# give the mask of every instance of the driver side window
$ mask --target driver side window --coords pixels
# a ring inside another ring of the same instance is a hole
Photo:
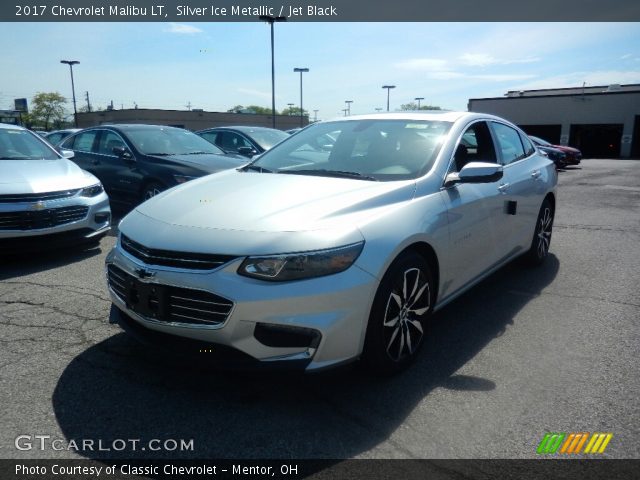
[[[489,128],[486,122],[481,121],[471,124],[460,138],[458,145],[454,153],[450,168],[450,172],[459,172],[463,166],[470,162],[482,162],[497,163],[497,159],[494,145]]]

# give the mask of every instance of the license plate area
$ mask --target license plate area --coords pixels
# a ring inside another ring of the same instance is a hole
[[[126,288],[126,303],[128,308],[138,314],[149,318],[160,319],[166,318],[167,298],[168,289],[164,286],[150,283],[145,283],[131,277],[127,279]]]

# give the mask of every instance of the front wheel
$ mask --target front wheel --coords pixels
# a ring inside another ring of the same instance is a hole
[[[542,204],[539,214],[536,221],[536,225],[534,234],[530,248],[526,255],[527,260],[534,266],[540,265],[545,261],[548,256],[552,232],[554,216],[553,206],[549,200],[545,199]]]
[[[165,187],[156,182],[152,182],[145,185],[142,192],[142,200],[143,202],[152,198],[163,191]]]
[[[363,360],[368,367],[377,373],[388,374],[396,373],[405,368],[413,361],[424,342],[427,319],[431,312],[435,296],[435,290],[429,265],[423,257],[413,252],[407,252],[396,259],[382,279],[375,297],[368,324],[363,354]]]

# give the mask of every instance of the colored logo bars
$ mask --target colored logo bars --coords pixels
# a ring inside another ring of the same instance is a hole
[[[557,453],[564,454],[603,454],[613,436],[613,433],[596,433],[582,432],[580,433],[546,433],[539,445],[537,449],[537,454],[553,454]]]

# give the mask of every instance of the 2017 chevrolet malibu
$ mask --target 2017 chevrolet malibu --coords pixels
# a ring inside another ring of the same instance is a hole
[[[548,255],[555,207],[557,174],[553,162],[539,153],[521,129],[498,117],[474,113],[435,112],[354,116],[315,124],[292,136],[244,167],[215,174],[162,193],[133,211],[121,221],[119,241],[105,261],[112,306],[111,319],[139,338],[160,343],[264,365],[298,366],[310,371],[334,366],[360,358],[378,372],[396,372],[410,363],[425,342],[425,324],[429,316],[504,264],[524,254],[532,263],[542,263]],[[336,140],[328,146],[327,135]]]
[[[99,180],[64,157],[33,132],[13,125],[0,124],[0,254],[16,250],[47,248],[61,243],[75,243],[96,242],[109,231],[111,216],[108,198]],[[73,152],[66,152],[71,157]]]

